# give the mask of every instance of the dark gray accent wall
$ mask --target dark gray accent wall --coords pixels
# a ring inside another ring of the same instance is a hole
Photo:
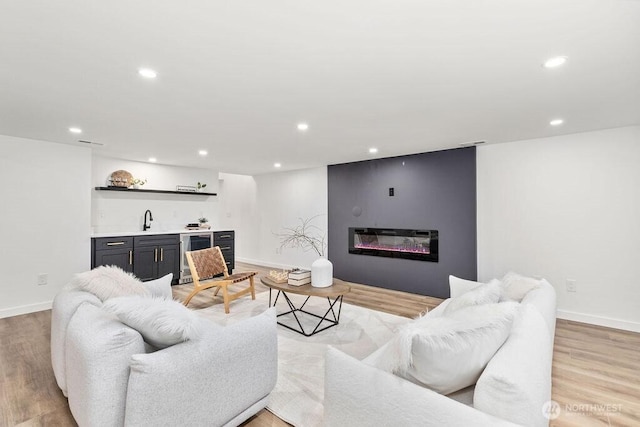
[[[477,272],[476,236],[476,166],[475,147],[465,148],[328,166],[328,255],[334,266],[334,276],[344,280],[391,289],[444,298],[449,296],[448,278],[449,274],[475,281]],[[439,262],[431,262],[348,254],[348,227],[397,228],[439,230]],[[389,188],[394,188],[394,196],[389,196]]]

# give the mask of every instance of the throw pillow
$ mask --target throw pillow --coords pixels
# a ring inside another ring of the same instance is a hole
[[[523,276],[513,272],[509,272],[503,277],[502,282],[503,290],[502,301],[514,301],[521,302],[525,295],[532,290],[540,287],[540,281],[533,278]]]
[[[120,268],[115,266],[100,266],[86,272],[76,274],[69,284],[65,289],[79,289],[93,294],[99,298],[103,302],[111,298],[132,295],[142,295],[149,296],[151,292],[132,274],[126,272]]]
[[[144,286],[149,290],[152,297],[158,297],[163,298],[172,299],[171,283],[173,279],[173,274],[169,273],[163,277],[145,282],[144,281]]]
[[[463,279],[462,279],[452,275],[449,276],[450,293],[450,297],[453,298],[460,296],[465,293],[483,284],[484,283]]]
[[[403,326],[396,335],[375,358],[368,358],[367,363],[443,394],[448,394],[469,386],[475,383],[489,361],[508,337],[513,318],[519,306],[516,302],[506,302],[471,306],[455,311],[449,315],[431,318],[427,316]]]
[[[447,315],[455,311],[468,306],[495,303],[499,302],[502,292],[502,288],[501,284],[498,280],[494,279],[486,284],[481,285],[457,297],[451,299],[444,311],[444,315]]]
[[[113,313],[119,318],[121,322],[138,331],[148,343],[159,349],[167,347],[184,341],[197,339],[202,335],[203,324],[196,314],[177,301],[160,298],[152,298],[137,296],[129,296],[110,299],[102,307],[107,311]]]

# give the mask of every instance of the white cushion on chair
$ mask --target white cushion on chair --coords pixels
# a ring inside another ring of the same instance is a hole
[[[513,272],[508,272],[502,279],[503,292],[502,301],[514,301],[521,302],[527,293],[532,290],[540,287],[540,280],[520,275]]]
[[[103,306],[105,310],[114,313],[125,324],[141,333],[146,342],[157,348],[164,348],[188,340],[198,339],[202,333],[202,321],[195,313],[176,301],[162,298],[151,298],[136,296],[109,299]]]
[[[502,288],[501,283],[495,279],[486,284],[483,284],[454,298],[451,298],[450,302],[444,311],[444,316],[455,311],[469,306],[493,303],[499,302],[502,292]]]
[[[86,272],[76,274],[67,287],[72,289],[74,288],[86,291],[91,293],[98,297],[103,302],[111,298],[132,295],[141,295],[150,296],[151,294],[141,281],[131,274],[126,272],[120,268],[115,266],[100,266]]]
[[[144,286],[149,290],[152,297],[157,297],[169,299],[172,299],[171,283],[173,279],[173,273],[169,273],[169,274],[157,279],[144,282]]]
[[[449,278],[450,292],[450,297],[454,298],[458,297],[467,292],[473,289],[478,287],[484,283],[481,282],[473,281],[459,278],[450,274]]]
[[[506,302],[465,307],[450,314],[434,317],[426,316],[402,326],[394,338],[379,350],[367,358],[365,362],[380,369],[388,371],[442,394],[448,394],[469,386],[475,383],[489,361],[508,337],[513,318],[520,304],[513,302]]]

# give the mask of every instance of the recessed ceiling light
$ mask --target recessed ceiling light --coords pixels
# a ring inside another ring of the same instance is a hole
[[[550,58],[544,62],[543,66],[546,68],[555,68],[563,65],[568,61],[568,57],[564,56],[556,56],[558,57],[554,57]]]
[[[374,154],[378,152],[378,149],[374,147],[373,147],[369,149],[369,153],[372,154]]]
[[[554,126],[558,126],[562,124],[563,124],[564,120],[562,119],[554,119],[549,122],[550,125]]]
[[[300,131],[304,131],[303,132],[308,130],[309,129],[309,125],[306,123],[300,123],[297,125],[297,129]]]
[[[142,68],[138,70],[139,75],[145,78],[152,79],[157,77],[157,72],[151,69],[146,68]]]
[[[274,167],[276,168],[280,168],[282,166],[281,163],[274,163]]]
[[[82,133],[82,130],[80,128],[74,127],[70,127],[68,130],[73,133],[78,134]]]
[[[200,156],[207,156],[208,154],[209,153],[205,150],[199,150],[198,153]]]
[[[157,162],[157,158],[154,157],[150,157],[148,160],[148,161],[153,163]]]

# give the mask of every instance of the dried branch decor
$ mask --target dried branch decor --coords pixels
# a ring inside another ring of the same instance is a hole
[[[300,225],[293,227],[284,227],[282,233],[274,233],[281,241],[280,249],[287,247],[292,248],[301,248],[305,252],[313,250],[320,256],[324,256],[326,247],[325,235],[322,233],[322,229],[310,223],[321,215],[316,215],[307,219],[299,218]]]

